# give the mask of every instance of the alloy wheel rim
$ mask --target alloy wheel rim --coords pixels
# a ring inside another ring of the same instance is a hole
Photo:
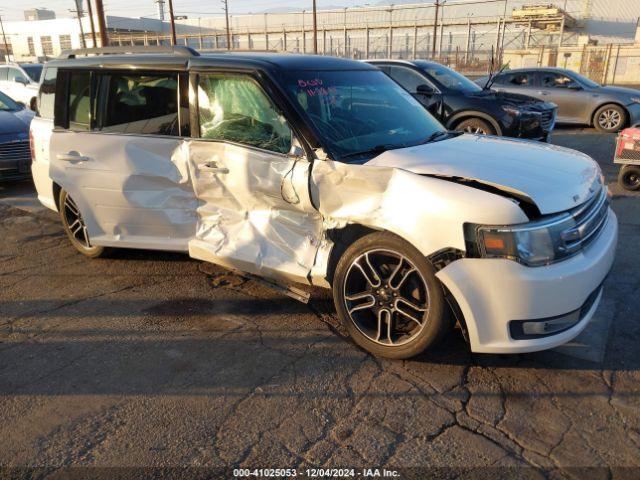
[[[617,110],[613,109],[607,109],[600,114],[599,121],[600,126],[605,129],[609,130],[617,128],[621,122],[621,115]]]
[[[86,224],[85,224],[79,209],[71,197],[67,195],[64,201],[64,213],[67,227],[76,241],[86,248],[91,248],[91,243],[90,245]]]
[[[466,133],[477,134],[482,135],[486,135],[487,133],[482,127],[478,126],[469,125],[465,127],[463,131]]]
[[[381,345],[394,347],[406,344],[415,339],[425,327],[429,304],[429,294],[426,281],[413,263],[406,256],[391,250],[379,249],[365,252],[354,260],[347,271],[343,289],[344,303],[350,319],[362,334],[370,340]]]

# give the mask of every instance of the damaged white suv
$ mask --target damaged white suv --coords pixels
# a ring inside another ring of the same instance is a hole
[[[47,64],[39,101],[39,116],[33,121],[34,175],[41,202],[58,211],[73,247],[90,258],[100,255],[106,246],[183,251],[193,257],[285,284],[300,283],[332,288],[337,311],[356,343],[375,354],[395,358],[411,357],[434,344],[456,318],[474,352],[512,353],[541,350],[567,342],[585,328],[600,302],[603,281],[613,263],[618,226],[597,163],[581,153],[537,143],[447,132],[417,101],[373,65],[330,57],[258,54],[199,54],[185,47],[139,50],[132,46],[127,52],[110,49],[77,52]]]

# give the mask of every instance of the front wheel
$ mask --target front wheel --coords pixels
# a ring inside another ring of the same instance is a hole
[[[618,180],[619,184],[625,189],[631,191],[636,191],[640,189],[640,166],[636,165],[626,165],[621,168],[619,173]]]
[[[400,359],[408,358],[418,354],[436,343],[447,330],[448,322],[445,316],[443,290],[436,277],[434,268],[422,254],[410,244],[397,236],[386,232],[377,232],[361,238],[355,242],[344,252],[337,265],[333,283],[333,295],[337,311],[343,323],[356,343],[376,356]]]
[[[73,199],[65,190],[61,190],[59,196],[59,211],[63,227],[71,243],[76,250],[87,257],[94,258],[98,257],[104,254],[104,247],[91,245],[87,228],[79,208]]]
[[[495,135],[496,131],[492,125],[488,122],[479,118],[474,118],[465,119],[457,125],[455,129],[462,132],[467,133],[483,135]]]

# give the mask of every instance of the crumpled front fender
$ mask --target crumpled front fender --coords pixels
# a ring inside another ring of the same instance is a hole
[[[311,181],[311,193],[314,204],[323,216],[325,229],[340,228],[350,224],[359,224],[379,230],[390,231],[405,239],[426,256],[445,248],[452,248],[465,251],[463,225],[466,221],[481,224],[512,224],[529,221],[523,211],[511,200],[496,194],[447,181],[416,174],[397,168],[346,164],[327,160],[314,162]]]

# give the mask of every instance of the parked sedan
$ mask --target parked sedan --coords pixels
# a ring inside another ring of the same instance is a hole
[[[464,76],[447,67],[435,62],[425,61],[373,60],[368,63],[376,65],[411,94],[434,116],[449,129],[479,134],[500,135],[546,141],[555,123],[555,105],[526,96],[517,94],[498,93],[489,89],[483,89]]]
[[[0,181],[30,177],[31,157],[29,143],[29,127],[34,113],[11,99],[7,95],[0,93]]]
[[[25,63],[21,64],[8,64],[0,65],[0,92],[9,96],[14,100],[23,103],[31,109],[35,111],[35,104],[41,72],[43,67],[42,64],[32,64]]]
[[[590,125],[603,132],[616,132],[628,125],[640,125],[640,90],[621,87],[603,86],[571,70],[559,68],[531,68],[510,70],[499,74],[492,80],[494,90],[525,94],[542,100],[554,102],[558,107],[558,123]],[[486,85],[488,77],[477,80],[478,85]]]

